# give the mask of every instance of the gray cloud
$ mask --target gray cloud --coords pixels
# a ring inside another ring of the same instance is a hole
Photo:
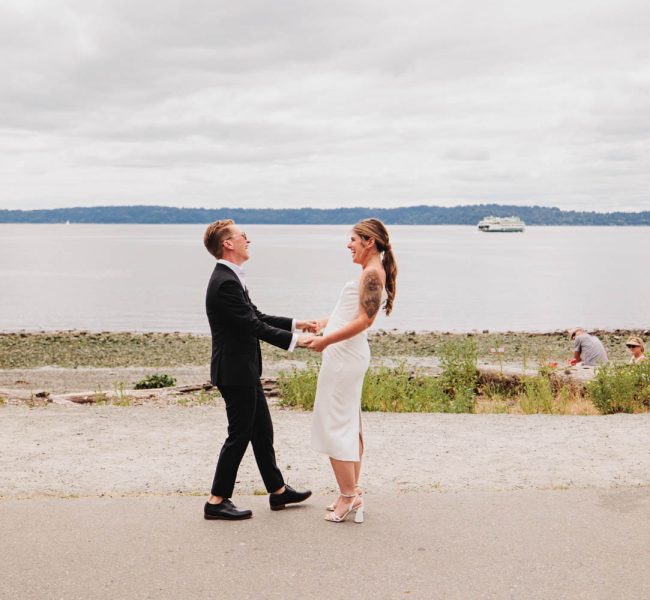
[[[0,207],[31,208],[95,204],[160,203],[190,206],[316,206],[483,203],[539,203],[579,209],[647,209],[650,178],[650,43],[647,37],[650,6],[638,0],[547,1],[543,4],[510,0],[493,3],[465,0],[443,7],[416,1],[276,2],[130,1],[68,0],[63,2],[12,0],[0,7],[0,153]]]

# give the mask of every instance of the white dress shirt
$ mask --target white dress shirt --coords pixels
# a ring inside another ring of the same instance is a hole
[[[245,279],[245,271],[238,265],[224,259],[218,259],[216,263],[222,264],[226,266],[232,270],[237,276],[243,288],[247,290]],[[289,352],[293,352],[295,348],[298,339],[298,335],[295,331],[296,327],[296,319],[292,319],[292,328],[291,330],[293,334],[291,343],[288,349]]]

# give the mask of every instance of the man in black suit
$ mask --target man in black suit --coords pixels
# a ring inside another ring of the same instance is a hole
[[[301,502],[311,495],[311,491],[297,491],[285,484],[283,477],[277,466],[273,444],[273,428],[270,414],[260,379],[262,371],[262,359],[259,339],[291,352],[296,346],[303,347],[309,343],[311,336],[297,336],[295,329],[316,332],[318,324],[314,321],[297,321],[284,317],[269,316],[260,312],[250,299],[241,266],[249,257],[249,240],[231,219],[209,224],[204,237],[205,247],[218,260],[207,288],[206,308],[212,336],[211,380],[218,388],[225,402],[228,421],[228,436],[220,452],[209,500],[205,503],[204,515],[206,519],[222,519],[235,520],[250,518],[253,512],[235,507],[231,500],[239,465],[250,442],[269,497],[271,510],[285,509],[286,504]]]

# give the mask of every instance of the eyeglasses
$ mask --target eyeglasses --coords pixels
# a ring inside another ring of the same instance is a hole
[[[631,349],[632,348],[637,348],[641,346],[634,344],[626,344],[626,347]]]
[[[245,232],[240,232],[240,234],[243,239],[248,241],[248,240],[247,236]],[[233,239],[237,236],[231,236],[227,238],[224,241],[232,239]]]

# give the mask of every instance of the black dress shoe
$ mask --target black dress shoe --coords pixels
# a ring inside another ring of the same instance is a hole
[[[207,501],[204,508],[204,518],[207,520],[215,520],[219,519],[224,520],[240,520],[247,519],[252,517],[252,511],[248,509],[239,509],[234,505],[230,499],[224,499],[220,504],[211,504]]]
[[[272,493],[269,497],[270,506],[271,510],[281,510],[285,508],[287,504],[302,502],[311,496],[312,492],[309,490],[301,491],[297,491],[288,485],[285,485],[285,491],[279,494]]]

